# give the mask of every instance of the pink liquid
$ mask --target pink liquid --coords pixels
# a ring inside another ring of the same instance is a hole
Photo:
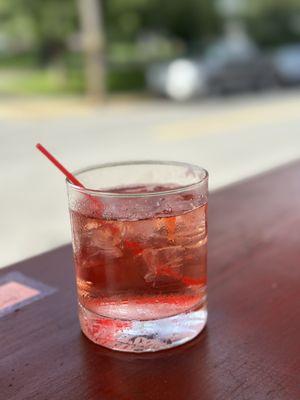
[[[77,211],[70,210],[73,230],[73,239],[79,302],[83,309],[101,317],[125,321],[122,327],[126,327],[134,320],[144,321],[157,320],[200,309],[205,305],[207,236],[206,220],[207,204],[197,206],[197,202],[189,202],[189,211],[176,206],[186,200],[178,195],[173,206],[164,215],[156,213],[154,202],[152,216],[140,219],[124,216],[117,220],[105,218],[82,207]],[[90,337],[105,325],[103,318],[100,325],[84,321],[86,334]]]

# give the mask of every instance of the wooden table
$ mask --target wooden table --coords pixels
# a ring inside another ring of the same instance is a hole
[[[22,308],[0,319],[0,360],[1,372],[0,398],[4,400],[157,400],[300,400],[299,376],[300,368],[299,352],[300,346],[300,163],[298,162],[215,192],[210,197],[209,242],[209,321],[206,330],[191,343],[165,352],[138,355],[114,352],[94,345],[81,334],[77,318],[71,247],[69,245],[14,265],[1,271],[2,276],[11,270],[21,272],[30,277],[57,288],[57,292]]]

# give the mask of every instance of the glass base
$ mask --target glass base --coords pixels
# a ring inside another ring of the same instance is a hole
[[[161,319],[149,320],[144,321],[136,320],[126,320],[107,318],[90,311],[79,303],[79,318],[81,327],[84,334],[95,343],[110,349],[127,352],[151,352],[158,351],[174,347],[180,345],[189,341],[196,337],[204,328],[207,320],[207,310],[205,305],[200,308],[195,309],[173,316]]]

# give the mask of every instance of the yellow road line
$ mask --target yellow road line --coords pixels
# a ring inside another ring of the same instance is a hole
[[[244,128],[252,127],[264,123],[270,124],[282,122],[288,119],[300,119],[300,99],[296,99],[274,104],[264,105],[255,104],[257,105],[244,106],[238,109],[213,112],[209,111],[209,115],[200,116],[188,121],[179,121],[157,126],[155,130],[156,137],[160,140],[180,140],[205,135],[210,135],[216,133],[231,132],[235,132]]]

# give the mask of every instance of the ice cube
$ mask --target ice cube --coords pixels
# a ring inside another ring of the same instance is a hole
[[[159,277],[168,277],[176,279],[180,279],[182,276],[181,268],[183,264],[184,258],[184,249],[180,246],[168,246],[170,247],[159,248],[155,248],[145,249],[143,252],[143,257],[147,266],[147,271],[144,278],[147,282],[152,282]]]
[[[92,219],[85,224],[83,229],[82,236],[84,243],[85,248],[90,256],[94,257],[98,254],[102,253],[108,256],[114,257],[118,257],[122,256],[122,252],[120,248],[120,244],[121,240],[116,224],[110,222],[102,221],[96,221]]]
[[[168,240],[166,227],[162,219],[157,219],[155,220],[144,220],[131,222],[127,229],[126,235],[126,239],[130,241],[135,242],[141,243],[143,247],[154,247],[158,246],[163,247],[168,244]]]
[[[192,212],[180,215],[176,219],[176,229],[174,233],[173,237],[175,244],[184,246],[188,246],[196,244],[205,238],[207,234],[206,229],[206,217],[204,207],[200,208]]]

